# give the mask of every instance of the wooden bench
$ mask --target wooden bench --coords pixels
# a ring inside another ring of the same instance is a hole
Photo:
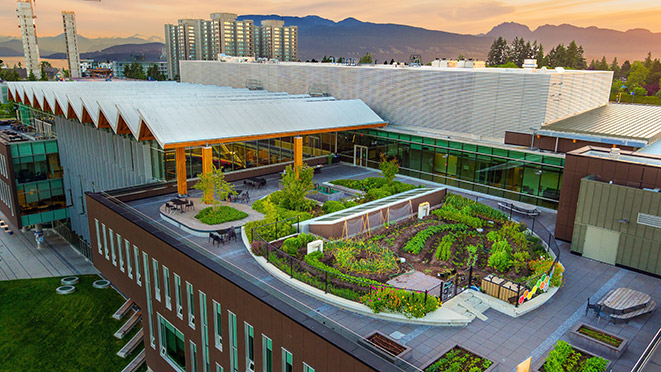
[[[126,300],[126,302],[113,314],[113,318],[117,320],[121,320],[128,311],[132,308],[133,302],[130,298]]]
[[[127,342],[117,354],[119,356],[122,358],[125,358],[134,351],[137,346],[143,341],[144,335],[144,329],[140,329],[134,336],[131,340]]]
[[[510,203],[505,203],[499,202],[498,204],[499,208],[505,210],[528,216],[537,216],[541,213],[537,208],[525,206],[520,204]]]
[[[122,371],[123,372],[133,372],[138,370],[145,362],[146,357],[145,356],[145,350],[143,349]]]
[[[133,329],[137,323],[138,324],[141,318],[141,311],[136,311],[120,328],[114,335],[117,338],[122,339],[125,335],[129,333],[131,329]]]

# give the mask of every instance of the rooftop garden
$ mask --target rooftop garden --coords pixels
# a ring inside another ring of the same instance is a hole
[[[556,343],[555,349],[551,350],[543,365],[540,369],[541,372],[605,372],[609,361],[600,357],[597,357],[577,349],[571,345],[561,340]]]
[[[193,187],[203,192],[203,197],[202,199],[205,204],[212,204],[212,206],[203,209],[194,216],[203,223],[210,225],[214,225],[242,219],[248,217],[247,213],[238,210],[228,205],[220,205],[228,199],[229,195],[237,195],[233,185],[225,180],[222,170],[216,168],[212,163],[211,168],[211,172],[198,174],[199,180]]]

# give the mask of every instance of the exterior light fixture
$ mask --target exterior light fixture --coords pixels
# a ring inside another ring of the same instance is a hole
[[[628,224],[629,222],[629,220],[625,218],[622,218],[621,220],[620,218],[618,222],[624,224]]]

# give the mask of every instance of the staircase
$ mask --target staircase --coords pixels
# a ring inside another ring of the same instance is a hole
[[[473,295],[471,290],[467,290],[456,296],[452,301],[453,305],[451,309],[463,316],[470,318],[472,322],[476,317],[484,322],[488,319],[483,313],[491,307],[482,301],[478,297]]]

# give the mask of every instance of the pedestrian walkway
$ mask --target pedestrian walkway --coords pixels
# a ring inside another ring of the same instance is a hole
[[[88,261],[55,232],[48,230],[44,230],[44,241],[38,249],[33,232],[14,231],[13,236],[0,232],[0,280],[26,279],[74,275],[93,274],[97,272],[92,263]]]

